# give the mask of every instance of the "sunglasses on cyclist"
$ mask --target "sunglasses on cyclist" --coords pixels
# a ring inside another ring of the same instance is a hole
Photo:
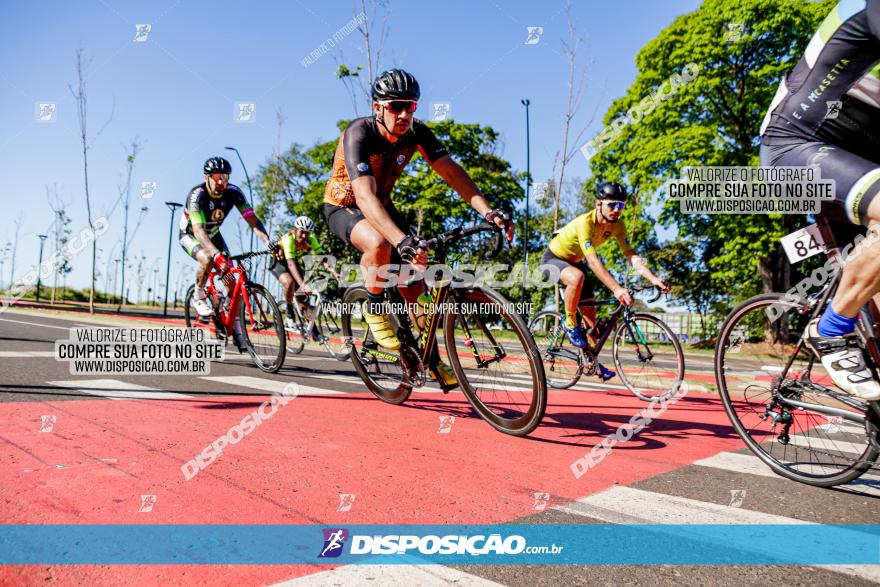
[[[406,112],[411,113],[415,112],[417,108],[417,102],[409,100],[393,100],[391,101],[385,101],[379,102],[382,106],[394,113]]]
[[[230,174],[224,173],[214,173],[209,175],[215,182],[219,182],[228,183]]]
[[[619,211],[624,209],[626,204],[624,203],[626,202],[614,201],[606,201],[606,204],[613,210]]]

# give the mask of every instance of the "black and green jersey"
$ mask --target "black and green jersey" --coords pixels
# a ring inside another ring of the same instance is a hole
[[[801,59],[782,81],[761,126],[762,142],[766,145],[788,144],[793,139],[820,140],[836,144],[844,144],[848,141],[856,140],[858,135],[880,136],[880,0],[842,0],[827,16],[812,38]]]
[[[218,234],[221,225],[233,207],[237,207],[244,219],[254,216],[254,212],[242,191],[235,185],[229,184],[221,194],[214,196],[210,195],[205,182],[194,187],[188,195],[179,226],[180,231],[193,236],[193,224],[202,224],[210,237]]]

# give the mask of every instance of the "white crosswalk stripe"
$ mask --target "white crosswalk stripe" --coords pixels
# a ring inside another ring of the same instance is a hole
[[[775,473],[762,461],[758,457],[746,454],[724,452],[708,458],[695,461],[693,465],[713,468],[738,473],[742,473],[774,478],[782,478]],[[851,490],[875,496],[880,497],[880,476],[866,474],[848,486]]]
[[[358,585],[380,585],[384,587],[408,587],[415,586],[438,587],[452,585],[467,587],[497,587],[501,584],[448,567],[437,565],[414,565],[397,564],[393,565],[348,565],[279,583],[273,587],[319,587]]]
[[[48,381],[47,384],[74,390],[84,394],[104,397],[115,400],[134,399],[174,399],[193,398],[191,395],[170,392],[113,379],[96,379],[94,380],[80,380]]]
[[[205,376],[198,378],[208,381],[220,383],[238,387],[244,387],[270,393],[282,393],[286,386],[291,382],[280,381],[249,376]],[[298,386],[298,395],[342,395],[344,392],[311,386],[306,385],[296,382]]]
[[[55,353],[52,351],[0,351],[0,358],[37,358],[54,357]]]
[[[868,445],[830,439],[824,436],[809,437],[798,435],[791,435],[789,442],[790,445],[807,448],[812,448],[829,451],[834,451],[859,455],[863,453],[866,449]]]
[[[566,505],[554,506],[556,510],[616,524],[763,524],[800,525],[813,523],[792,518],[761,512],[627,487],[614,487],[605,491],[582,498]],[[811,565],[877,582],[880,581],[880,565]]]

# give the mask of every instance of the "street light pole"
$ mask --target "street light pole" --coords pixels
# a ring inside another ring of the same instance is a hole
[[[166,202],[166,206],[168,206],[171,213],[170,215],[169,236],[166,269],[166,271],[163,316],[167,316],[168,287],[170,271],[170,258],[173,235],[173,230],[175,210],[178,207],[182,207],[182,204],[175,202]]]
[[[245,165],[241,156],[238,150],[235,147],[227,146],[224,148],[235,152],[241,165],[245,175],[248,187],[249,193],[250,206],[253,208],[253,196],[251,182],[250,178]],[[250,243],[250,250],[253,250],[254,246],[254,235],[253,230],[251,230]]]
[[[524,267],[522,285],[521,303],[525,305],[526,287],[526,276],[528,272],[528,260],[530,237],[529,225],[530,217],[530,187],[531,183],[530,166],[530,140],[529,117],[529,109],[530,101],[522,98],[521,103],[525,108],[526,118],[526,172],[527,174],[525,195],[526,193],[525,214],[525,228],[523,237],[524,259]]]
[[[37,235],[40,240],[40,245],[39,260],[37,270],[38,282],[37,280],[36,298],[36,302],[39,302],[40,298],[41,288],[41,279],[42,267],[43,249],[44,243],[47,238],[47,235]]]

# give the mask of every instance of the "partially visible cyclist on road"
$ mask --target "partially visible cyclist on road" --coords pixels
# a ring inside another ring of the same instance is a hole
[[[304,315],[306,311],[309,297],[313,291],[311,285],[307,282],[305,272],[301,264],[301,260],[306,254],[319,255],[327,255],[314,233],[316,224],[307,216],[299,216],[295,219],[293,229],[279,239],[280,255],[281,259],[274,265],[273,273],[284,286],[284,292],[287,308],[286,328],[295,328],[293,318],[296,314],[293,304],[294,297]],[[338,282],[340,278],[330,264],[324,259],[324,265]],[[284,279],[285,275],[293,279]],[[316,330],[311,334],[316,337]]]
[[[271,242],[262,223],[257,217],[244,194],[237,186],[229,183],[231,164],[223,157],[211,157],[204,163],[203,170],[205,181],[193,188],[188,195],[180,222],[179,242],[185,252],[199,263],[195,276],[195,289],[193,305],[198,314],[204,318],[214,313],[206,298],[205,286],[211,270],[215,265],[220,272],[229,268],[229,250],[220,232],[220,227],[235,206],[254,232],[268,247]]]
[[[880,218],[880,128],[880,0],[843,0],[831,11],[811,40],[803,57],[782,81],[761,126],[761,164],[765,166],[819,166],[822,178],[836,181],[836,199],[824,201],[820,216],[831,222],[837,241],[840,234],[847,234],[849,241],[856,235],[855,227],[876,225]],[[875,242],[845,266],[838,290],[823,315],[807,326],[807,344],[816,353],[835,384],[845,391],[867,400],[880,400],[880,386],[867,367],[854,334],[859,310],[880,290],[880,243]]]
[[[392,327],[389,317],[382,309],[385,298],[385,280],[376,273],[379,267],[390,263],[394,251],[404,263],[410,263],[418,270],[426,269],[427,255],[424,238],[405,231],[406,224],[391,202],[391,189],[417,150],[441,177],[484,218],[506,232],[509,241],[513,239],[513,223],[503,211],[491,209],[485,197],[469,176],[448,154],[446,149],[427,126],[413,117],[420,95],[419,84],[411,74],[401,69],[390,69],[380,74],[372,85],[373,114],[353,121],[342,133],[335,153],[332,171],[324,195],[324,213],[332,234],[362,252],[361,265],[369,295],[365,317],[374,338],[379,345],[390,350],[398,350],[401,344]],[[447,385],[457,384],[451,369],[439,361],[437,370]],[[401,292],[410,303],[415,303],[420,292],[413,288],[401,288]]]
[[[594,299],[593,274],[612,292],[621,304],[629,307],[633,302],[632,297],[626,288],[620,285],[605,267],[595,249],[611,238],[615,238],[627,260],[639,274],[666,293],[670,287],[650,271],[642,258],[638,256],[626,239],[626,227],[620,217],[627,201],[626,189],[617,182],[605,182],[598,187],[594,209],[577,217],[560,230],[550,242],[541,259],[541,264],[558,268],[560,272],[560,282],[564,285],[565,327],[571,343],[580,348],[586,348],[588,344],[594,345],[598,342],[595,331],[596,317],[596,306],[584,306],[583,317],[590,332],[586,335],[583,328],[577,321],[578,301]],[[608,380],[617,374],[599,363],[597,373],[601,379]]]

